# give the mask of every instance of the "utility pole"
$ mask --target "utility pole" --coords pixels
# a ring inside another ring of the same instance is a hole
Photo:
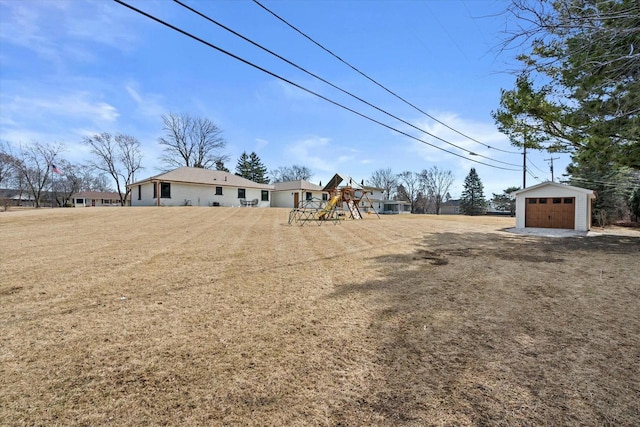
[[[550,159],[543,159],[546,161],[550,161],[550,168],[552,180],[550,181],[554,182],[554,173],[553,160],[560,159],[559,157],[554,158],[552,157],[548,158]]]
[[[525,189],[526,187],[526,170],[527,172],[526,165],[526,142],[523,146],[523,184],[522,188]]]

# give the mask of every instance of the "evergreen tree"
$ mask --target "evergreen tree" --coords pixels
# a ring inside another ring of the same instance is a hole
[[[227,169],[225,165],[223,160],[217,160],[215,164],[215,170],[221,171],[229,173],[230,172],[228,168]]]
[[[251,170],[251,180],[257,183],[266,184],[270,182],[267,175],[267,167],[263,164],[261,160],[255,152],[252,152],[249,157],[249,163]]]
[[[249,157],[246,152],[243,152],[239,158],[236,167],[236,172],[235,174],[244,178],[250,179],[251,174],[251,170],[249,161]]]
[[[466,215],[480,215],[486,213],[487,204],[483,192],[483,185],[479,177],[476,172],[475,168],[471,168],[470,172],[465,179],[460,205],[461,211]]]
[[[236,175],[243,177],[257,183],[268,183],[269,181],[266,175],[267,169],[261,161],[257,154],[253,152],[249,155],[244,151],[238,160],[236,167]]]

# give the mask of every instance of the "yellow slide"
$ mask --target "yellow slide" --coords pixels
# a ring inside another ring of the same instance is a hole
[[[333,210],[335,206],[341,199],[341,195],[336,195],[330,200],[324,208],[320,211],[318,215],[318,219],[322,220]]]

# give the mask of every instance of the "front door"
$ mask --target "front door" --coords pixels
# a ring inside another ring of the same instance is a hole
[[[297,192],[295,193],[294,194],[294,208],[297,208],[299,203],[299,193]]]

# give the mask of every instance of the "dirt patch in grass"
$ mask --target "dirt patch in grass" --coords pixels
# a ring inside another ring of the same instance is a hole
[[[553,239],[508,234],[499,230],[513,226],[513,218],[397,216],[308,227],[287,226],[288,210],[274,209],[179,207],[175,208],[67,209],[6,212],[0,218],[0,424],[6,425],[549,425],[637,425],[640,421],[640,331],[640,238],[637,231],[592,237]]]

